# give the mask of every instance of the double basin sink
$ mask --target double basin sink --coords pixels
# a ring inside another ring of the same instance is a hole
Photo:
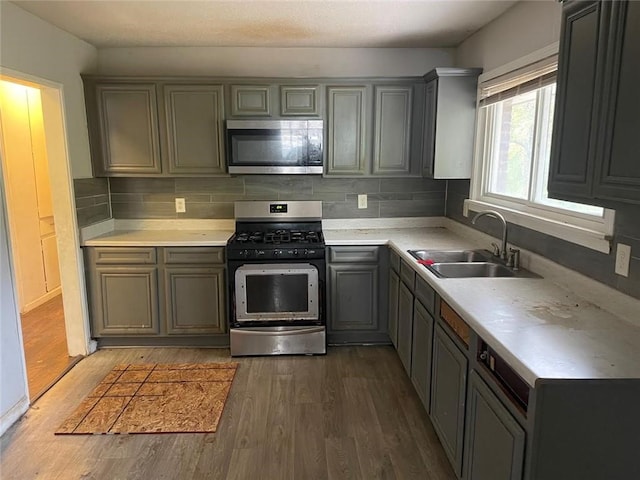
[[[526,270],[507,267],[502,260],[486,250],[433,251],[429,250],[409,250],[408,252],[421,264],[437,276],[443,278],[497,277],[538,277],[534,274]]]

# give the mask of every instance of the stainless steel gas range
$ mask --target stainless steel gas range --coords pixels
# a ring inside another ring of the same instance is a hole
[[[325,245],[321,227],[322,203],[313,201],[281,201],[273,202],[235,202],[236,231],[227,244],[231,355],[326,354],[325,292]]]

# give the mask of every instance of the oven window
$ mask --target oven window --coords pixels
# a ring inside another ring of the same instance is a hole
[[[308,276],[304,274],[278,274],[274,275],[246,275],[246,295],[247,303],[246,307],[247,313],[304,312],[308,311]]]

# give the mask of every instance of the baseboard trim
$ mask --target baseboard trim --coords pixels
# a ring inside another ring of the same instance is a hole
[[[25,314],[38,307],[42,305],[52,299],[61,294],[61,287],[59,286],[54,289],[40,297],[36,300],[25,305],[23,310],[19,313]]]
[[[26,413],[29,407],[29,400],[27,396],[23,396],[19,401],[4,414],[0,418],[0,436],[1,436],[25,413]]]

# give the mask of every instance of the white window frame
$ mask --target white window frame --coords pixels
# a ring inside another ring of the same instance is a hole
[[[611,239],[613,235],[615,212],[604,208],[604,214],[601,218],[540,204],[533,204],[527,200],[521,201],[484,191],[484,180],[488,173],[489,164],[483,161],[488,148],[486,125],[486,115],[478,109],[475,142],[474,159],[471,180],[470,198],[465,201],[463,214],[469,217],[469,211],[475,212],[489,209],[499,211],[508,222],[518,225],[592,249],[608,254],[611,250]],[[556,55],[558,51],[558,42],[489,72],[482,74],[479,78],[479,85],[490,80],[505,76]],[[533,183],[530,188],[537,192],[541,189]],[[478,104],[480,99],[480,87],[478,93]]]

